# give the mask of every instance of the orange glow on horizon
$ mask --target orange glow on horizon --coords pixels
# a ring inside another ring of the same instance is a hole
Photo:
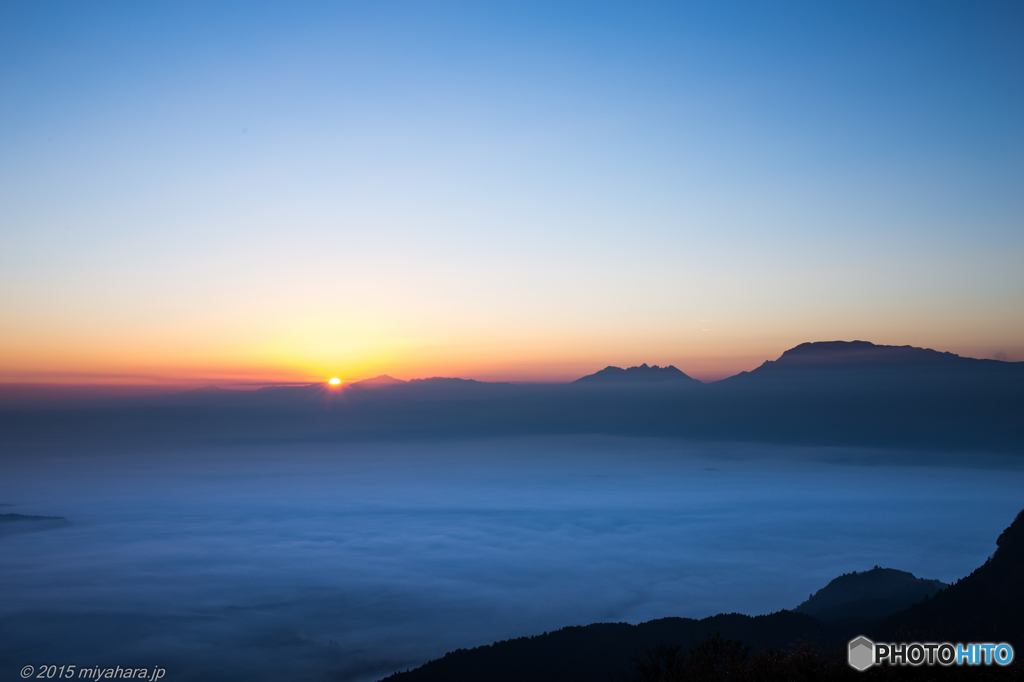
[[[132,388],[146,387],[185,390],[210,386],[235,389],[253,389],[269,385],[291,385],[323,383],[337,387],[383,375],[405,380],[435,377],[454,377],[484,381],[523,383],[559,383],[572,381],[610,365],[627,367],[644,363],[666,366],[672,364],[692,377],[705,381],[712,381],[753,368],[771,357],[747,356],[728,358],[695,358],[682,361],[659,354],[629,353],[615,357],[550,359],[542,358],[463,357],[458,360],[448,357],[402,357],[376,358],[366,363],[353,363],[344,378],[323,372],[312,363],[282,363],[278,366],[259,365],[252,367],[166,366],[119,368],[93,365],[74,369],[0,368],[0,385],[101,386]]]
[[[164,339],[142,338],[124,339],[82,339],[76,344],[29,344],[26,339],[0,341],[0,385],[93,386],[121,387],[125,390],[186,390],[211,386],[242,390],[271,385],[327,384],[335,388],[385,374],[400,380],[445,377],[516,383],[560,383],[574,380],[609,366],[672,365],[697,380],[711,382],[753,369],[803,341],[862,338],[865,334],[818,334],[795,332],[790,337],[750,340],[737,334],[734,338],[671,338],[630,334],[604,336],[508,334],[496,339],[480,334],[457,339],[380,334],[310,333],[308,337],[291,337],[292,329],[284,336],[246,340],[231,338],[207,346],[195,338],[179,338],[177,346]],[[928,347],[974,357],[990,357],[994,351],[984,348],[962,348],[915,339],[879,337],[865,339],[877,343]],[[1005,347],[1010,360],[1019,359],[1022,349]]]

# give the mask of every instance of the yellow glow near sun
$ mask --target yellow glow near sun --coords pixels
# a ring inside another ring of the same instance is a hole
[[[331,378],[328,383],[332,385],[339,385],[341,382],[339,378]]]

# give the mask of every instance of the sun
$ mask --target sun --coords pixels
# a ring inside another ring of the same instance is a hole
[[[342,381],[338,378],[331,378],[328,383],[331,385],[339,385]]]

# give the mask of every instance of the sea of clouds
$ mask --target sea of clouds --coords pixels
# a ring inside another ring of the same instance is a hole
[[[51,451],[3,454],[0,513],[64,516],[67,526],[7,523],[0,537],[0,676],[13,676],[23,665],[165,667],[168,680],[375,679],[457,649],[599,620],[637,622],[665,616],[703,617],[720,612],[764,613],[793,607],[838,574],[882,565],[949,582],[968,573],[995,550],[995,538],[1024,505],[1024,465],[1012,459],[831,449],[709,444],[593,436],[435,442],[256,445],[155,453]]]

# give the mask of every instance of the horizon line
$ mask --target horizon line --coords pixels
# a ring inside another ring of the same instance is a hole
[[[711,384],[751,371],[766,362],[777,360],[784,353],[803,345],[836,342],[848,343],[861,342],[880,347],[925,349],[971,359],[1016,362],[1000,352],[995,358],[984,358],[908,344],[876,344],[870,341],[826,341],[802,342],[787,349],[774,358],[767,358],[749,369],[728,372],[685,371],[675,363],[664,364],[650,363],[623,366],[611,364],[604,365],[586,374],[555,373],[549,378],[525,378],[501,376],[488,371],[472,372],[464,376],[428,373],[404,379],[385,372],[350,380],[339,375],[327,375],[317,378],[308,375],[300,379],[243,376],[212,372],[204,376],[202,371],[183,372],[177,377],[163,373],[26,371],[20,372],[0,372],[0,393],[10,394],[19,390],[31,392],[48,393],[62,389],[81,394],[92,392],[114,396],[119,394],[123,396],[193,391],[208,388],[237,391],[253,391],[273,387],[297,387],[327,384],[333,378],[342,378],[338,389],[382,377],[387,377],[403,383],[433,379],[450,379],[493,384],[533,385],[557,385],[568,384],[608,368],[627,369],[647,366],[664,368],[673,367],[700,384]]]

